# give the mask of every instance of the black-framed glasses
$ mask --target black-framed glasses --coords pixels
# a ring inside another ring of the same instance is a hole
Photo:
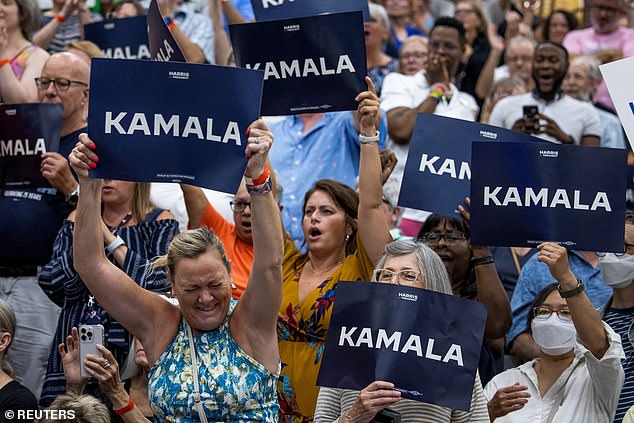
[[[446,245],[454,245],[463,240],[467,240],[465,234],[461,232],[453,232],[445,234],[430,232],[423,235],[422,238],[423,241],[430,245],[435,245],[439,243],[444,238]]]
[[[59,78],[53,79],[45,77],[36,77],[35,82],[38,89],[43,90],[48,89],[52,81],[57,91],[67,91],[72,84],[82,85],[88,87],[88,84],[81,81],[70,80],[65,78]]]
[[[389,269],[376,269],[373,273],[373,278],[376,282],[387,283],[395,283],[399,285],[413,286],[417,286],[421,278],[421,273],[415,270],[406,269],[399,271],[393,271]],[[396,275],[396,283],[394,278]]]
[[[233,212],[238,213],[243,213],[247,206],[251,207],[251,202],[249,202],[237,200],[238,201],[230,201],[230,206]]]
[[[569,309],[565,308],[558,311],[553,310],[548,307],[544,306],[538,306],[533,309],[535,319],[545,320],[549,318],[553,314],[551,313],[556,313],[558,318],[563,321],[569,321],[572,319],[571,314]]]
[[[624,252],[616,253],[614,253],[615,256],[620,257],[624,256],[627,252],[630,247],[634,248],[634,244],[624,243]],[[603,252],[596,252],[596,254],[597,256],[602,257],[606,256],[607,253]]]

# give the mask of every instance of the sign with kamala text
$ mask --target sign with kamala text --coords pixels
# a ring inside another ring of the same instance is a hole
[[[150,6],[148,11],[147,20],[147,25],[148,37],[151,59],[159,61],[187,62],[181,50],[166,24],[161,14],[157,0],[151,0]]]
[[[623,252],[625,203],[623,199],[626,191],[626,150],[594,147],[581,147],[572,145],[525,143],[495,143],[477,142],[473,144],[471,194],[471,244],[476,245],[515,246],[534,247],[545,241],[557,242],[571,249],[591,251]]]
[[[352,12],[278,21],[230,25],[231,38],[237,65],[243,68],[264,70],[264,87],[261,113],[266,116],[356,110],[357,106],[355,99],[358,93],[367,89],[364,79],[367,73],[363,24],[361,13]]]
[[[135,17],[109,20],[91,23],[84,26],[85,39],[94,43],[100,47],[106,57],[118,59],[150,59],[150,53],[148,41],[147,24],[146,16],[137,16]]]
[[[484,124],[423,113],[419,113],[411,140],[398,203],[401,206],[438,213],[448,216],[459,217],[457,206],[463,204],[470,191],[471,169],[471,145],[473,141],[507,141],[542,142],[544,141],[522,133]]]
[[[261,0],[251,0],[255,17],[257,22],[266,21],[279,20],[319,15],[329,13],[337,13],[355,11],[362,11],[365,22],[370,20],[368,4],[368,0]]]
[[[40,170],[43,152],[58,152],[61,126],[63,118],[63,106],[59,104],[8,104],[0,105],[0,188],[33,187],[51,186],[42,175]]]
[[[181,63],[114,59],[93,59],[91,73],[91,89],[88,127],[89,135],[95,142],[100,160],[95,170],[91,171],[92,177],[151,182],[180,182],[231,193],[237,192],[246,165],[245,150],[247,142],[246,131],[249,125],[258,118],[262,91],[262,72],[235,68]],[[136,78],[121,78],[117,84],[99,84],[111,75],[141,75]]]
[[[480,303],[433,291],[399,285],[364,282],[340,282],[336,289],[334,306],[317,384],[321,386],[361,390],[375,380],[391,381],[405,398],[465,411],[470,409],[473,387],[481,349],[486,317],[486,308]]]
[[[599,66],[600,70],[607,87],[617,113],[625,131],[630,144],[630,147],[634,149],[634,84],[632,84],[632,74],[634,74],[634,56],[619,60]]]

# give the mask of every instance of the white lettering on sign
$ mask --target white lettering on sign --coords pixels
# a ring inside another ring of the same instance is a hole
[[[442,175],[447,174],[452,178],[461,180],[465,179],[470,180],[471,176],[470,166],[468,162],[459,162],[459,171],[456,170],[456,162],[452,159],[448,158],[443,161],[439,168],[435,167],[440,159],[439,155],[430,157],[426,154],[422,154],[419,170],[421,172],[425,172],[427,171],[435,175]]]
[[[33,143],[30,139],[0,140],[0,157],[30,156],[35,155],[40,155],[46,152],[45,142],[44,138],[38,138]]]
[[[159,61],[169,61],[171,57],[174,52],[174,50],[167,40],[165,40],[167,39],[163,40],[163,47],[158,49],[156,60]]]
[[[497,139],[498,135],[497,133],[490,131],[480,130],[479,135],[480,133],[480,136],[492,139]]]
[[[484,186],[484,198],[483,202],[484,206],[495,206],[506,207],[510,205],[514,205],[520,207],[529,207],[533,205],[545,208],[555,208],[560,206],[569,209],[594,211],[601,208],[608,212],[612,211],[610,203],[606,192],[598,192],[589,196],[587,195],[583,196],[581,190],[572,190],[572,196],[564,189],[557,189],[550,196],[551,192],[548,188],[542,188],[536,193],[534,189],[530,187],[525,188],[523,193],[516,187],[508,187],[505,192],[501,192],[504,188],[499,186],[496,187]],[[582,195],[586,200],[590,197],[594,196],[592,204],[582,203]]]
[[[267,8],[270,6],[278,6],[284,3],[284,0],[262,0],[262,4],[263,8]],[[293,2],[293,0],[288,0],[289,2]]]
[[[340,74],[346,71],[354,74],[356,71],[348,55],[340,55],[336,67],[329,67],[325,57],[319,57],[316,61],[311,58],[303,59],[303,62],[299,59],[289,61],[271,62],[264,63],[264,81],[270,78],[283,79],[293,77],[297,78],[311,76],[319,76]],[[254,64],[246,64],[246,69],[261,70],[262,63],[259,62]]]
[[[401,348],[402,332],[398,331],[393,332],[389,338],[387,332],[383,329],[379,329],[374,337],[372,328],[361,328],[355,340],[355,332],[360,328],[342,326],[339,338],[338,345],[358,348],[362,346],[369,348],[381,349],[382,348],[391,349],[396,352],[406,354],[410,352],[415,353],[417,356],[436,361],[441,361],[446,363],[450,361],[455,361],[458,366],[464,366],[460,344],[452,344],[444,354],[437,354],[443,352],[437,350],[434,352],[435,341],[432,337],[427,339],[424,353],[420,336],[415,334],[410,334]]]
[[[121,59],[148,59],[151,57],[149,49],[147,45],[139,45],[135,52],[130,46],[109,48],[103,50],[104,55],[108,58]]]
[[[148,136],[158,136],[171,134],[174,137],[187,138],[193,135],[198,139],[225,143],[233,140],[239,147],[241,144],[241,134],[237,122],[230,121],[224,131],[222,136],[213,133],[213,118],[200,118],[196,116],[189,116],[185,119],[181,119],[181,115],[172,115],[167,118],[160,114],[150,115],[149,119],[144,113],[134,113],[126,126],[123,122],[129,112],[120,112],[114,117],[112,111],[106,111],[105,118],[105,126],[104,133],[109,134],[132,135],[138,132]],[[186,122],[181,126],[182,121]]]

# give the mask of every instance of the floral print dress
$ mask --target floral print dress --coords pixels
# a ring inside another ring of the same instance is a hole
[[[229,328],[229,319],[238,301],[232,299],[228,316],[217,329],[193,337],[198,360],[199,371],[200,395],[208,422],[278,422],[278,405],[276,399],[276,382],[279,374],[274,374],[254,359],[246,354],[234,341]],[[165,422],[199,422],[199,416],[195,405],[193,392],[194,390],[191,352],[184,318],[172,343],[150,370],[148,388],[150,396],[150,404],[156,421]]]
[[[278,319],[279,350],[282,364],[281,374],[278,383],[278,397],[280,408],[280,422],[312,422],[314,415],[319,388],[316,383],[335,298],[335,288],[340,280],[348,281],[369,280],[374,266],[362,246],[357,235],[358,250],[354,254],[347,256],[343,263],[322,283],[318,286],[300,303],[298,291],[298,283],[303,268],[308,261],[308,255],[300,253],[291,240],[286,240],[283,267],[283,297]]]

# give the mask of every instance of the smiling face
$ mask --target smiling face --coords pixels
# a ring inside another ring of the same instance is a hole
[[[459,283],[465,279],[469,270],[471,255],[471,249],[469,242],[464,233],[457,228],[449,221],[443,219],[441,223],[432,228],[429,233],[439,235],[442,237],[436,242],[427,241],[427,243],[438,255],[442,260],[453,284]],[[450,244],[447,241],[447,235],[455,235],[456,238],[461,238]]]
[[[544,43],[536,47],[534,57],[532,74],[538,93],[545,98],[553,98],[560,88],[568,68],[568,64],[565,53],[561,48],[549,43]]]
[[[18,5],[15,0],[0,0],[0,27],[5,27],[9,33],[10,32],[19,28],[20,28],[20,16],[19,9]]]
[[[562,86],[566,93],[572,97],[582,101],[590,101],[594,91],[594,87],[590,78],[589,77],[587,69],[587,65],[580,63],[572,63],[567,73]]]
[[[382,283],[389,283],[398,284],[420,288],[425,288],[426,284],[420,271],[415,253],[407,253],[409,254],[395,255],[391,255],[387,257],[382,267],[384,271],[377,277],[377,282]],[[392,278],[388,278],[385,276],[391,274]]]
[[[183,316],[192,329],[194,333],[201,334],[217,328],[224,320],[228,314],[231,297],[231,281],[230,276],[218,253],[211,249],[195,258],[179,258],[176,262],[172,278],[174,295],[178,298],[181,311]]]
[[[338,253],[345,248],[346,239],[346,235],[352,232],[351,228],[346,223],[346,215],[342,208],[338,206],[330,196],[325,191],[316,190],[309,198],[305,206],[302,225],[304,234],[308,249],[311,253],[321,255],[328,255]]]
[[[467,2],[459,2],[456,6],[455,12],[455,17],[462,22],[464,27],[466,31],[476,30],[483,24],[479,17],[474,7],[471,3]]]
[[[552,17],[548,28],[549,40],[559,44],[563,44],[564,37],[570,30],[566,17],[561,13],[555,13]]]

